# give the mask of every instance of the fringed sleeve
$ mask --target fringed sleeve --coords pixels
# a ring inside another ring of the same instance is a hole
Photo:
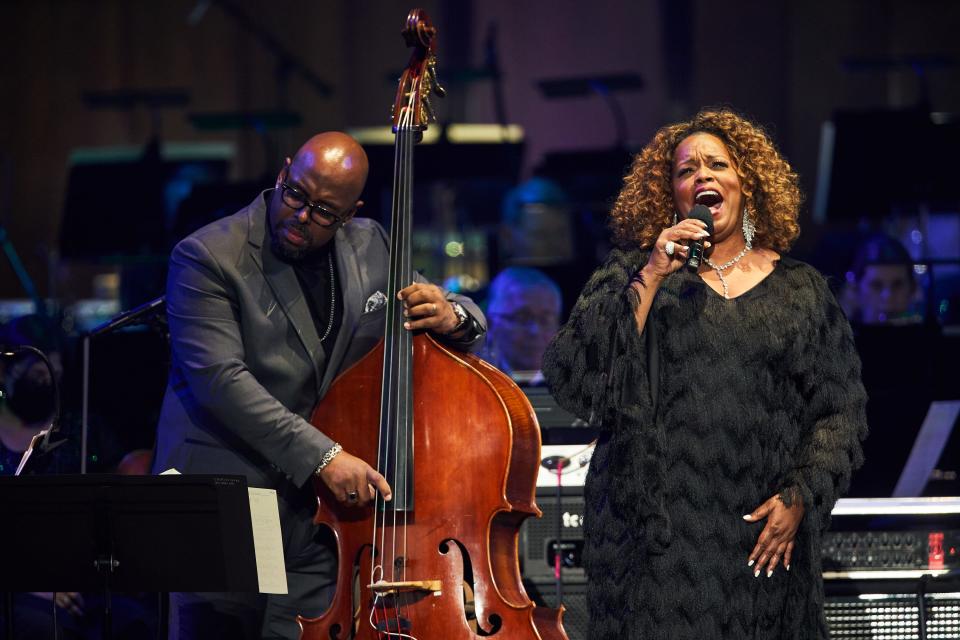
[[[643,263],[640,253],[613,250],[604,264],[594,272],[584,288],[568,319],[549,346],[544,356],[543,371],[552,393],[560,406],[597,427],[609,429],[620,422],[614,414],[635,402],[638,393],[649,393],[643,364],[646,360],[644,343],[637,331],[633,312],[634,296],[629,287],[631,278]]]
[[[637,297],[630,288],[630,280],[645,262],[646,254],[614,250],[603,265],[592,275],[576,304],[567,323],[552,342],[545,355],[543,369],[553,394],[560,405],[607,434],[600,438],[608,452],[604,464],[591,464],[590,477],[604,476],[611,508],[630,528],[639,553],[661,553],[670,542],[671,528],[664,502],[666,475],[664,464],[665,436],[655,416],[650,389],[647,332],[655,331],[653,316],[649,318],[642,336],[637,330],[634,312]]]
[[[803,351],[802,362],[805,372],[801,377],[801,391],[804,401],[803,423],[810,426],[796,457],[796,465],[784,482],[782,495],[787,502],[798,494],[802,500],[810,527],[822,532],[829,526],[830,514],[837,500],[848,489],[852,472],[863,463],[861,443],[867,434],[866,393],[861,381],[860,362],[849,323],[820,274],[812,273],[814,291],[821,304],[813,320],[816,330],[811,333]]]

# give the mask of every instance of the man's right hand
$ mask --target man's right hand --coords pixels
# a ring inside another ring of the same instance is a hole
[[[319,476],[338,500],[346,504],[359,505],[366,504],[374,499],[378,490],[388,502],[392,497],[392,491],[385,478],[363,460],[342,450],[319,472]]]

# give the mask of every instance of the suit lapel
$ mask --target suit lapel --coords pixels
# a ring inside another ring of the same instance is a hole
[[[262,270],[265,279],[271,289],[278,304],[286,315],[310,358],[314,368],[315,379],[319,378],[318,361],[322,362],[325,357],[308,304],[293,268],[275,256],[271,248],[264,198],[265,191],[250,208],[249,244],[252,258]],[[311,351],[310,344],[315,346]]]
[[[338,233],[335,246],[335,254],[337,262],[338,291],[343,297],[343,317],[337,337],[332,349],[318,393],[325,393],[330,384],[336,376],[348,347],[364,301],[362,297],[367,288],[363,282],[364,276],[358,259],[357,250],[346,231],[342,228]]]

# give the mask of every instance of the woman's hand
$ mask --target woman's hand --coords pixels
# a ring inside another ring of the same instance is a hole
[[[685,243],[708,237],[705,223],[695,219],[684,219],[675,225],[663,230],[656,241],[647,262],[631,280],[630,286],[636,296],[633,311],[638,332],[643,332],[655,293],[664,279],[685,264],[689,254],[689,249]],[[709,247],[710,243],[704,241],[704,247]]]
[[[790,508],[785,505],[778,494],[770,498],[750,514],[743,516],[744,520],[754,523],[766,518],[767,522],[759,536],[756,545],[748,557],[748,566],[755,566],[754,576],[758,577],[765,566],[767,577],[771,576],[778,563],[782,562],[785,568],[789,571],[794,547],[794,539],[805,511],[802,501],[796,499]]]
[[[710,236],[706,231],[706,224],[697,219],[687,218],[662,231],[655,243],[647,264],[642,270],[645,280],[652,279],[661,280],[683,266],[689,256],[689,249],[687,245],[695,240],[701,240]],[[711,246],[709,242],[704,242],[704,248]],[[672,248],[672,255],[667,251]]]

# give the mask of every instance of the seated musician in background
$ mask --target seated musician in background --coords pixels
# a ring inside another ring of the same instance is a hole
[[[499,273],[491,283],[488,302],[486,309],[489,324],[487,338],[481,357],[512,377],[519,383],[537,384],[543,381],[541,366],[544,352],[559,327],[562,300],[559,286],[541,271],[526,267],[508,267]]]
[[[0,475],[13,475],[21,458],[35,435],[50,426],[54,411],[53,388],[50,371],[40,357],[34,353],[24,351],[4,357],[0,365],[0,379],[3,401],[0,405]],[[14,319],[0,328],[0,343],[12,346],[25,345],[37,348],[46,355],[58,379],[62,376],[61,348],[58,337],[47,321],[34,314]],[[75,455],[68,459],[65,450],[49,457],[44,472],[66,473],[79,471],[79,458]],[[69,449],[71,453],[76,454],[76,449]]]
[[[35,435],[52,425],[55,409],[53,374],[60,383],[64,374],[61,354],[65,339],[54,322],[36,315],[27,315],[12,320],[0,328],[0,344],[12,346],[31,346],[41,350],[50,362],[52,372],[38,355],[27,350],[0,359],[0,383],[3,401],[0,405],[0,475],[14,475],[20,460]],[[13,593],[13,629],[16,640],[46,640],[55,636],[52,600],[57,606],[57,637],[70,640],[103,638],[103,595],[99,593],[56,592]],[[136,640],[155,636],[154,595],[112,595],[112,637],[118,640]],[[46,456],[30,458],[33,474],[75,474],[80,472],[79,440],[76,436],[76,423],[68,415],[61,417],[55,441],[60,442]],[[3,554],[24,553],[25,549],[0,549]],[[0,629],[6,623],[0,610]]]
[[[50,426],[54,408],[50,372],[43,361],[34,353],[24,352],[4,357],[0,365],[0,379],[3,401],[0,405],[0,475],[14,475],[21,458],[35,435]],[[50,601],[55,598],[61,619],[58,630],[60,634],[68,633],[63,626],[74,615],[82,615],[84,603],[80,593],[19,593],[14,595],[13,625],[18,638],[52,638],[53,621]],[[11,321],[0,329],[0,343],[7,345],[27,345],[36,347],[45,353],[58,376],[62,373],[59,345],[51,338],[52,334],[38,316],[24,316]],[[50,472],[79,472],[79,460],[74,458],[75,468],[66,468],[70,463],[63,458],[66,451],[55,451],[46,462]],[[19,550],[3,549],[3,553],[15,553]]]
[[[878,233],[867,238],[859,244],[847,277],[847,284],[841,298],[846,311],[852,323],[904,325],[921,323],[923,319],[916,309],[919,290],[914,274],[913,260],[904,246],[896,239],[887,235]]]
[[[252,594],[173,594],[171,600],[171,638],[299,638],[298,614],[313,618],[323,612],[331,600],[337,564],[329,541],[312,521],[317,503],[311,480],[317,476],[340,501],[362,504],[372,499],[376,490],[389,500],[392,490],[383,477],[367,463],[343,449],[306,420],[335,377],[371,350],[384,333],[386,295],[397,295],[403,302],[409,330],[426,330],[447,344],[465,351],[479,348],[486,321],[474,303],[421,280],[397,292],[385,290],[388,274],[388,238],[379,223],[356,217],[368,169],[366,154],[355,140],[343,133],[329,132],[312,137],[280,169],[274,188],[259,194],[247,208],[203,228],[179,243],[171,256],[167,303],[172,353],[170,380],[160,416],[155,473],[173,467],[184,473],[243,474],[251,486],[276,489],[278,497],[289,593],[281,597]]]

